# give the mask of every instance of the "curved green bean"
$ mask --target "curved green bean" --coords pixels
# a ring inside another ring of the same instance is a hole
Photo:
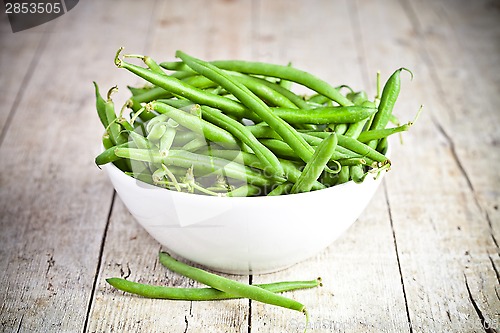
[[[111,141],[116,145],[122,144],[128,141],[126,137],[121,133],[121,127],[119,123],[118,124],[118,119],[116,115],[113,102],[110,96],[113,92],[117,90],[116,86],[109,90],[108,94],[108,98],[105,104],[105,110],[106,119],[108,124],[106,128],[109,135]]]
[[[171,118],[169,119],[168,119],[166,124],[167,128],[164,134],[160,139],[159,146],[159,150],[161,155],[166,156],[168,155],[168,152],[172,146],[173,142],[174,142],[177,131],[177,128],[179,124],[174,120]]]
[[[393,73],[384,86],[380,100],[380,104],[378,106],[378,110],[374,117],[370,127],[371,131],[372,130],[384,129],[387,125],[391,118],[392,112],[396,101],[399,95],[401,86],[400,73],[404,70],[410,73],[413,78],[413,73],[409,70],[405,68],[399,68]],[[368,143],[369,146],[376,149],[377,143],[375,140]]]
[[[252,185],[250,185],[246,184],[248,185],[243,185],[235,189],[231,190],[224,194],[228,197],[246,197],[257,196],[261,194],[263,190],[259,187]]]
[[[332,155],[336,148],[338,140],[336,134],[332,132],[328,138],[324,139],[322,143],[317,147],[313,156],[309,162],[306,165],[301,175],[297,181],[293,186],[290,193],[308,192],[310,191],[314,182],[316,181],[327,166],[327,164],[330,160]]]
[[[388,128],[376,130],[371,130],[365,131],[361,133],[360,134],[357,139],[361,142],[365,143],[369,142],[373,140],[377,140],[385,138],[393,134],[406,131],[411,127],[411,123],[409,123],[396,127],[392,128]]]
[[[348,156],[351,157],[362,157],[368,160],[366,162],[372,164],[369,162],[370,160],[382,163],[383,164],[390,164],[390,160],[384,155],[367,145],[354,138],[343,135],[337,134],[338,142],[338,149],[342,147],[359,155],[356,156]],[[301,133],[303,134],[312,136],[316,136],[323,139],[329,136],[330,134],[326,132],[309,132],[307,133]]]
[[[349,170],[350,176],[353,181],[358,184],[363,182],[364,178],[365,178],[366,174],[363,170],[363,166],[360,164],[354,164],[356,165],[349,166]]]
[[[376,113],[370,129],[382,129],[386,127],[389,121],[396,101],[399,95],[401,86],[400,73],[404,70],[408,72],[413,76],[412,72],[405,68],[399,68],[393,73],[384,86],[382,94],[378,108],[378,112]]]
[[[146,179],[149,183],[172,190],[221,196],[250,196],[305,192],[344,183],[351,180],[357,183],[363,182],[367,174],[389,170],[391,161],[385,156],[388,146],[387,136],[408,130],[412,123],[387,129],[388,122],[398,122],[392,111],[400,91],[401,71],[413,72],[403,67],[398,68],[388,79],[381,92],[379,73],[377,77],[377,95],[372,103],[364,90],[356,91],[345,85],[334,87],[316,76],[293,67],[259,62],[228,60],[207,62],[180,51],[175,52],[179,62],[158,63],[150,57],[141,55],[120,55],[122,48],[115,55],[115,65],[148,81],[151,85],[140,88],[128,87],[132,95],[118,114],[110,96],[117,88],[110,89],[106,100],[100,95],[99,88],[94,81],[96,111],[105,130],[102,140],[104,150],[95,159],[97,166],[111,162],[128,174]],[[302,96],[291,91],[290,86],[296,83],[310,89],[312,93]],[[138,66],[126,61],[130,57],[142,59],[145,65]],[[132,108],[129,115],[123,115],[126,107]]]
[[[106,131],[102,136],[102,142],[104,149],[108,149],[114,146],[113,142],[110,140],[109,135]]]
[[[240,297],[247,298],[257,301],[282,307],[298,311],[304,313],[307,317],[308,315],[306,308],[303,304],[291,299],[271,292],[256,286],[244,284],[203,270],[183,263],[176,260],[166,253],[161,251],[160,256],[160,263],[169,269],[184,276],[226,293]]]
[[[117,67],[126,69],[157,86],[162,88],[165,90],[188,99],[196,103],[204,104],[213,107],[220,109],[239,118],[245,118],[255,120],[260,120],[259,118],[254,116],[252,112],[251,112],[240,103],[222,96],[208,93],[198,88],[192,86],[172,76],[161,75],[144,68],[124,61],[118,58],[122,49],[119,49],[115,59],[115,63]]]
[[[341,135],[337,135],[338,140],[338,144],[363,156],[371,159],[377,162],[384,164],[390,164],[390,160],[384,155],[367,145],[357,140],[347,136]]]
[[[175,54],[196,71],[212,80],[234,95],[241,103],[254,112],[281,136],[284,141],[293,149],[295,150],[300,158],[307,162],[312,156],[314,150],[297,132],[293,127],[273,113],[265,103],[257,97],[243,85],[237,82],[219,69],[211,64],[192,57],[178,50]]]
[[[269,126],[262,126],[247,126],[250,131],[267,147],[276,153],[281,156],[297,159],[298,157],[291,148],[286,145],[277,134]],[[327,132],[298,132],[311,146],[318,146],[324,139],[331,134]],[[360,155],[339,145],[333,154],[331,160],[336,160],[349,158],[360,157]]]
[[[258,62],[254,62],[235,60],[223,60],[211,62],[216,66],[220,68],[230,70],[251,74],[270,76],[295,82],[311,89],[327,97],[343,106],[348,106],[353,104],[335,88],[325,81],[307,72],[291,67],[280,65]]]
[[[233,135],[226,130],[217,126],[214,124],[198,117],[197,116],[163,103],[156,101],[146,104],[146,109],[155,111],[161,114],[166,115],[177,122],[179,124],[193,131],[193,132],[201,134],[209,140],[229,148],[233,148],[238,146],[238,143]]]
[[[116,149],[121,148],[125,148],[130,147],[129,142],[126,142],[119,145],[113,145],[102,152],[95,158],[95,164],[99,166],[100,165],[102,165],[116,161],[120,159],[122,159],[115,154]]]
[[[271,82],[262,78],[250,76],[249,77],[253,80],[274,90],[292,102],[296,106],[301,109],[307,109],[312,108],[303,98],[288,90],[276,83]],[[227,72],[231,75],[237,72]],[[245,75],[240,73],[239,73],[239,75]]]
[[[147,162],[159,165],[163,163],[168,166],[172,165],[187,168],[193,167],[194,174],[203,174],[207,173],[222,174],[222,172],[229,177],[245,181],[250,184],[261,186],[266,186],[283,182],[287,179],[274,175],[272,179],[257,171],[236,162],[214,157],[194,153],[181,150],[170,149],[167,157],[163,157],[157,150],[153,150],[133,148],[116,148],[115,153],[118,157]]]
[[[109,278],[105,281],[118,290],[149,298],[160,299],[192,301],[209,301],[242,298],[213,288],[188,288],[174,287],[158,286],[134,282],[120,278]],[[313,280],[297,281],[288,281],[264,284],[256,284],[255,286],[273,293],[279,293],[296,290],[313,288],[321,286],[321,278]]]
[[[267,165],[262,163],[260,159],[254,154],[242,151],[232,150],[211,149],[210,151],[207,150],[202,152],[215,157],[222,158],[226,160],[235,161],[241,164],[264,171],[264,173],[268,173],[267,170],[268,169]],[[302,173],[298,167],[295,163],[286,159],[278,159],[284,171],[285,177],[289,182],[295,183],[298,179]],[[319,182],[314,182],[312,189],[316,190],[325,188],[326,187]]]
[[[334,126],[333,131],[337,134],[345,134],[348,129],[348,124],[345,124],[341,123],[339,124],[335,124],[335,128]]]
[[[338,178],[336,184],[337,185],[343,184],[348,182],[350,178],[350,167],[348,166],[342,166],[340,171],[338,174]]]
[[[355,123],[368,118],[376,112],[376,108],[357,106],[348,106],[344,107],[320,107],[306,110],[278,107],[271,108],[274,114],[275,114],[287,122],[297,124],[330,124]]]
[[[271,168],[265,171],[267,171],[280,176],[284,176],[284,171],[277,157],[266,147],[242,124],[234,120],[215,109],[208,107],[202,107],[202,117],[206,118],[209,121],[225,129],[251,148],[255,155],[261,161],[263,165],[266,165]]]
[[[278,92],[278,90],[274,89],[255,78],[250,76],[241,74],[239,75],[229,72],[228,74],[233,77],[239,82],[245,86],[252,92],[259,97],[269,103],[275,106],[290,108],[297,108],[297,106],[291,101],[282,94]]]
[[[280,65],[257,62],[234,60],[222,60],[210,62],[219,68],[227,70],[249,74],[260,75],[279,78],[297,83],[309,88],[329,98],[343,106],[348,106],[353,104],[335,88],[323,80],[307,72],[292,67]],[[165,62],[160,64],[162,67],[175,70],[181,70],[185,69],[182,63],[173,63]]]
[[[107,119],[106,110],[106,102],[102,97],[99,91],[99,87],[95,81],[93,83],[94,85],[96,101],[96,108],[98,115],[99,118],[102,124],[105,128],[107,128],[109,124]]]
[[[293,183],[285,182],[287,183],[280,184],[273,189],[272,191],[267,194],[267,196],[278,196],[283,195],[290,194],[292,188],[294,184]]]

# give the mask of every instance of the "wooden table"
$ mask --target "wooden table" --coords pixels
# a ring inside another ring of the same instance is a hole
[[[305,318],[296,312],[245,300],[199,303],[152,300],[123,294],[106,285],[106,277],[119,276],[139,282],[176,286],[199,286],[162,268],[157,261],[158,244],[135,222],[115,193],[104,172],[93,165],[102,130],[94,108],[93,79],[105,89],[117,84],[120,90],[115,99],[118,106],[127,99],[126,85],[136,83],[126,71],[117,69],[112,62],[117,47],[125,45],[127,52],[148,54],[158,59],[173,60],[176,48],[205,59],[240,58],[295,65],[334,83],[345,83],[374,95],[377,70],[381,70],[383,81],[399,66],[409,67],[415,74],[413,81],[404,73],[401,94],[395,112],[403,122],[411,120],[422,103],[425,107],[416,125],[404,137],[404,145],[394,146],[391,170],[363,215],[339,240],[313,258],[274,274],[230,277],[242,281],[255,283],[322,276],[325,287],[288,294],[308,305],[311,315],[310,332],[500,332],[499,246],[500,238],[500,109],[500,5],[494,1],[439,0],[267,1],[222,0],[206,2],[196,0],[170,1],[88,1],[81,1],[73,10],[58,19],[32,29],[12,34],[5,15],[1,15],[0,34],[0,131],[0,332],[301,332]]]

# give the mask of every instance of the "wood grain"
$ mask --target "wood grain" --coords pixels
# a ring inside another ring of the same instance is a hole
[[[309,332],[500,332],[500,210],[500,149],[500,112],[496,109],[500,102],[500,8],[495,1],[436,0],[336,1],[187,0],[178,2],[153,0],[116,2],[91,0],[79,3],[72,11],[40,27],[13,34],[4,15],[0,21],[0,216],[0,332],[303,332],[305,317],[299,313],[247,300],[196,302],[151,300],[119,292],[104,282],[107,277],[120,276],[139,282],[171,286],[197,287],[201,285],[166,270],[156,259],[161,246],[137,224],[93,160],[99,149],[102,127],[95,114],[92,80],[98,82],[103,93],[116,84],[120,90],[114,97],[119,108],[127,98],[126,84],[141,85],[143,81],[114,66],[112,60],[118,47],[126,46],[126,52],[147,54],[158,60],[173,60],[177,48],[204,59],[246,59],[288,64],[309,71],[334,84],[345,83],[374,95],[377,70],[381,71],[383,82],[397,67],[406,66],[416,74],[413,80],[403,72],[401,94],[394,111],[402,122],[412,120],[421,103],[425,107],[415,126],[404,137],[404,146],[395,139],[392,143],[392,169],[362,216],[342,237],[317,256],[274,274],[228,277],[252,284],[282,280],[323,278],[324,287],[286,293],[307,305],[311,316]],[[300,93],[308,93],[307,89],[294,85]]]
[[[310,328],[321,332],[340,331],[359,332],[374,331],[403,332],[408,330],[403,293],[401,286],[390,224],[387,211],[384,207],[383,193],[381,188],[375,198],[357,222],[345,235],[317,257],[275,274],[253,277],[253,283],[261,283],[276,280],[303,279],[321,276],[324,282],[324,287],[313,291],[291,293],[291,297],[296,298],[308,306],[311,314]],[[359,21],[357,21],[355,9],[349,2],[339,4],[309,3],[293,2],[294,6],[290,6],[288,2],[263,3],[260,11],[260,33],[272,31],[272,25],[285,15],[281,9],[285,8],[294,13],[309,12],[300,27],[289,27],[285,25],[278,32],[281,37],[264,39],[259,44],[259,49],[270,50],[278,48],[278,42],[283,46],[281,53],[267,55],[266,61],[273,61],[275,57],[290,58],[295,66],[308,70],[331,82],[346,83],[359,90],[369,80],[360,61],[364,56],[359,38]],[[303,316],[289,311],[252,302],[252,332],[266,332],[270,330],[278,332],[301,332],[305,324]],[[324,38],[324,31],[339,31],[338,40]],[[329,51],[321,52],[314,48],[304,48],[304,40],[310,40],[311,45],[321,45],[321,49]],[[372,89],[365,88],[372,96],[375,92],[375,84]],[[293,34],[286,29],[304,29]],[[313,11],[309,8],[321,8],[321,11]],[[286,45],[303,45],[289,48]],[[331,211],[332,219],[336,213]],[[322,22],[321,26],[315,23]]]
[[[0,105],[2,105],[2,112],[0,112],[0,144],[7,133],[9,124],[12,119],[25,92],[25,87],[29,82],[33,71],[37,65],[37,54],[43,52],[47,39],[47,32],[48,26],[42,26],[17,34],[13,34],[10,28],[7,15],[0,17],[0,42],[2,45],[2,52],[0,52],[0,68],[2,68],[2,74],[0,77]]]
[[[99,148],[99,138],[102,131],[95,116],[92,78],[109,85],[103,78],[109,76],[110,60],[116,47],[107,40],[129,40],[130,45],[142,35],[139,24],[128,31],[117,21],[106,20],[110,8],[95,1],[77,7],[71,12],[48,24],[49,35],[42,53],[37,54],[35,48],[25,48],[24,58],[30,55],[38,58],[30,80],[21,88],[25,90],[0,148],[0,169],[0,207],[1,243],[0,268],[2,331],[48,332],[53,331],[83,331],[91,296],[103,234],[111,202],[112,192],[102,173],[94,166],[93,159]],[[144,5],[134,7],[134,1],[113,10],[116,16],[127,15],[130,10],[140,10]],[[98,25],[87,25],[92,19],[102,23]]]
[[[411,90],[412,97],[407,93],[403,94],[397,110],[404,114],[416,109],[420,100],[426,105],[423,116],[405,140],[405,146],[395,151],[393,173],[386,181],[387,202],[393,225],[410,320],[413,330],[420,331],[453,331],[461,329],[473,332],[484,331],[485,322],[494,323],[499,319],[491,303],[498,304],[498,298],[493,294],[495,277],[488,255],[499,252],[493,236],[493,231],[474,190],[474,182],[468,174],[477,174],[467,165],[473,152],[477,154],[474,163],[483,163],[481,168],[489,169],[492,161],[488,156],[493,147],[482,141],[485,150],[480,149],[473,133],[494,134],[488,127],[484,128],[480,121],[463,121],[467,116],[468,108],[464,107],[459,100],[449,97],[467,94],[467,85],[450,85],[443,82],[446,71],[442,71],[429,59],[444,57],[438,54],[447,51],[449,67],[465,66],[460,56],[448,57],[458,49],[451,38],[439,40],[431,40],[424,37],[434,24],[425,22],[432,14],[433,6],[428,3],[416,9],[408,1],[394,2],[389,10],[380,10],[371,3],[363,2],[358,6],[364,21],[377,16],[382,20],[388,20],[392,17],[406,17],[405,25],[397,29],[379,24],[371,24],[371,29],[363,30],[369,48],[382,47],[393,52],[395,57],[402,59],[419,74],[413,82],[403,81],[405,91]],[[493,282],[487,300],[471,291],[470,283],[476,280]],[[375,56],[366,58],[368,63],[384,66],[390,65],[386,58]],[[487,268],[482,272],[468,269],[471,261],[478,266]],[[488,186],[489,191],[494,190],[496,184],[493,177]],[[399,170],[411,170],[411,174],[405,174]],[[374,37],[382,35],[386,38],[378,40]],[[471,67],[467,72],[476,71]]]
[[[230,300],[222,302],[192,302],[154,301],[122,294],[113,290],[102,280],[107,277],[125,275],[132,280],[151,284],[181,287],[202,287],[199,283],[186,279],[165,269],[156,261],[159,248],[158,243],[145,233],[129,215],[118,199],[110,223],[110,227],[103,254],[103,262],[98,291],[90,320],[89,332],[106,332],[116,328],[128,332],[142,331],[153,332],[165,332],[165,326],[171,332],[247,332],[248,300]],[[142,49],[137,50],[127,49],[132,53],[148,53],[157,59],[174,60],[176,49],[181,49],[201,57],[240,58],[245,55],[245,45],[251,44],[241,40],[250,36],[251,16],[245,13],[250,13],[250,3],[243,1],[228,3],[217,1],[212,2],[200,11],[200,1],[185,1],[182,6],[171,6],[166,2],[158,3],[153,14],[151,24],[156,27],[149,37],[150,42]],[[217,44],[230,42],[233,48],[218,48]],[[233,279],[248,282],[248,277],[232,275]],[[219,16],[228,18],[224,20],[208,20],[212,16]],[[132,265],[131,258],[136,258]],[[235,28],[226,29],[228,25]],[[196,31],[206,32],[201,34]],[[133,79],[133,74],[128,77]]]

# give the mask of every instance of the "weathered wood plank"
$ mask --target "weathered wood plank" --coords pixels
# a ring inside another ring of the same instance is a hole
[[[443,131],[449,138],[453,153],[462,174],[472,195],[471,202],[477,206],[479,221],[487,223],[487,227],[481,226],[480,231],[483,238],[472,246],[467,248],[465,254],[467,259],[464,265],[464,281],[469,299],[481,323],[473,326],[488,332],[500,330],[500,298],[498,292],[500,288],[498,271],[500,226],[500,215],[498,211],[498,204],[500,200],[500,175],[494,166],[500,161],[500,153],[498,149],[500,116],[496,109],[500,99],[498,94],[500,83],[496,74],[500,71],[500,62],[497,55],[500,30],[497,23],[500,18],[499,8],[489,1],[480,1],[472,3],[461,1],[456,5],[449,1],[441,1],[422,7],[422,2],[415,2],[405,8],[411,14],[412,10],[419,13],[413,24],[423,46],[421,50],[430,54],[434,60],[427,63],[434,73],[438,71],[443,73],[434,77],[437,89],[443,93],[442,103],[452,107],[453,111],[439,121]],[[453,62],[447,64],[444,58],[454,53]],[[446,48],[442,48],[441,39],[449,40]],[[473,121],[462,120],[473,117]]]
[[[24,91],[24,87],[28,84],[32,73],[37,63],[37,56],[43,49],[46,44],[46,35],[47,26],[42,26],[18,33],[12,33],[6,14],[0,17],[0,43],[2,47],[0,54],[0,66],[2,73],[0,76],[0,105],[2,105],[2,112],[0,112],[0,144],[5,134],[6,128],[9,121],[8,119],[13,117]]]
[[[353,39],[359,38],[351,20],[347,4],[336,2],[313,1],[309,3],[302,3],[298,1],[274,1],[272,2],[255,2],[257,8],[253,59],[284,64],[291,62],[292,66],[306,70],[330,82],[334,85],[345,83],[349,83],[353,89],[368,89],[363,77],[364,73],[360,67],[358,41]],[[297,85],[293,87],[302,93],[311,93],[308,90]],[[373,95],[375,86],[369,91]],[[300,16],[300,24],[297,23]]]
[[[419,52],[430,70],[429,74],[436,83],[435,89],[440,95],[439,101],[445,106],[454,106],[436,116],[436,120],[453,143],[453,150],[477,202],[492,230],[491,236],[498,247],[500,236],[500,223],[493,223],[500,220],[500,213],[498,209],[500,176],[493,166],[500,162],[500,155],[498,147],[500,140],[500,114],[497,110],[497,106],[500,101],[500,82],[497,74],[500,68],[499,49],[500,28],[497,23],[500,18],[500,12],[494,4],[488,1],[479,1],[472,3],[464,1],[457,2],[443,1],[428,3],[417,1],[405,7],[412,20],[420,45]],[[463,121],[468,118],[474,121]],[[443,40],[447,42],[443,48]],[[450,54],[454,55],[450,61]],[[482,173],[475,170],[484,170]]]
[[[249,58],[251,50],[252,22],[254,14],[251,1],[244,0],[230,1],[220,0],[202,4],[197,1],[195,12],[205,19],[206,25],[196,27],[203,30],[203,34],[200,33],[184,36],[185,39],[190,39],[193,44],[191,50],[192,54],[209,60],[212,59]],[[220,302],[203,303],[194,301],[186,320],[189,325],[189,331],[196,332],[248,332],[249,301],[245,299]],[[249,276],[227,276],[248,284]],[[161,49],[162,45],[156,44],[157,48]],[[158,36],[165,35],[159,31]],[[204,6],[206,6],[203,10],[199,10]]]
[[[321,254],[286,270],[272,274],[253,276],[253,284],[280,280],[301,279],[311,279],[318,275],[323,278],[324,287],[313,290],[292,292],[288,294],[307,305],[311,314],[310,328],[315,332],[347,331],[352,332],[382,331],[391,332],[404,332],[409,330],[390,222],[382,188],[357,222],[337,241]],[[363,62],[364,54],[356,11],[351,2],[324,2],[275,1],[261,3],[258,36],[263,36],[258,41],[259,56],[265,61],[284,62],[291,60],[296,67],[303,68],[335,84],[349,84],[355,89],[365,89],[372,97],[375,93],[375,84],[368,86],[369,79]],[[291,311],[252,302],[252,332],[301,332],[306,324],[303,316]],[[297,25],[293,18],[301,16],[301,24]]]
[[[498,332],[500,297],[499,215],[500,175],[497,171],[500,113],[495,109],[500,102],[498,71],[499,12],[496,3],[485,1],[362,1],[215,1],[186,0],[179,4],[152,0],[143,2],[124,1],[120,2],[87,1],[51,23],[13,35],[4,17],[0,18],[0,103],[0,127],[10,122],[0,146],[0,300],[0,332],[86,331],[91,332],[128,331],[167,332],[300,332],[305,320],[301,314],[247,300],[197,303],[150,300],[119,293],[104,282],[107,277],[121,275],[140,282],[177,286],[200,286],[161,267],[156,256],[160,246],[130,216],[118,197],[108,220],[113,194],[109,183],[91,161],[98,150],[101,127],[95,114],[91,80],[97,80],[103,92],[117,83],[122,91],[114,97],[119,107],[127,96],[125,85],[131,83],[131,74],[113,67],[112,59],[117,48],[123,45],[131,53],[148,53],[156,58],[172,60],[177,48],[206,59],[239,58],[288,63],[308,70],[334,83],[349,83],[355,89],[364,88],[373,96],[376,70],[381,70],[384,79],[399,66],[409,66],[415,73],[415,80],[403,75],[403,90],[395,111],[403,122],[411,119],[422,102],[426,107],[416,126],[404,135],[405,146],[393,145],[393,168],[367,210],[346,234],[318,256],[281,272],[252,277],[252,283],[323,277],[325,287],[286,294],[308,305],[314,332],[348,331],[353,332]],[[229,276],[247,282],[248,277]]]
[[[168,270],[159,263],[157,255],[161,248],[160,244],[149,235],[135,220],[129,213],[118,197],[114,205],[102,258],[103,263],[100,274],[98,287],[89,321],[88,332],[108,332],[114,330],[118,330],[126,332],[179,332],[194,331],[219,332],[231,327],[235,328],[239,331],[246,331],[246,321],[244,317],[248,301],[231,300],[219,302],[197,302],[161,300],[154,300],[123,293],[114,289],[105,282],[106,277],[120,277],[142,283],[175,287],[202,287],[199,283],[194,282]],[[230,277],[244,281],[247,277],[235,277]]]
[[[388,204],[392,218],[411,323],[414,332],[442,331],[484,331],[476,306],[484,308],[483,315],[491,322],[495,321],[495,311],[498,307],[498,298],[491,294],[497,287],[495,274],[488,253],[494,253],[496,247],[491,237],[491,230],[471,187],[469,173],[473,173],[474,168],[466,166],[470,156],[475,156],[475,167],[482,163],[479,169],[490,169],[492,160],[498,159],[498,154],[479,149],[474,138],[476,132],[488,137],[494,133],[487,127],[482,129],[481,122],[468,121],[461,99],[449,98],[477,93],[476,88],[466,83],[460,85],[441,82],[448,74],[432,63],[446,58],[450,67],[458,67],[461,58],[457,52],[456,41],[448,36],[453,34],[455,27],[443,24],[442,18],[433,22],[423,23],[425,27],[422,32],[414,20],[425,22],[433,7],[430,2],[420,3],[420,7],[411,14],[408,10],[412,5],[407,2],[393,3],[382,8],[370,1],[358,1],[362,21],[394,22],[393,17],[406,17],[398,27],[372,23],[363,32],[367,48],[385,52],[374,52],[367,59],[369,66],[380,66],[383,72],[391,72],[390,67],[403,65],[413,69],[417,77],[413,82],[403,81],[403,93],[396,109],[406,120],[421,102],[427,106],[419,122],[405,138],[405,147],[395,149],[393,160],[393,176],[387,179]],[[484,297],[474,300],[470,297],[480,281],[491,296],[485,301]],[[428,39],[419,35],[437,26],[448,37]],[[494,179],[489,185],[488,191],[497,192]],[[497,122],[496,117],[489,114],[490,121]],[[401,59],[404,64],[394,63],[393,59]],[[491,99],[485,98],[485,103],[491,103]],[[469,265],[474,265],[475,269],[468,269]],[[474,70],[468,67],[467,72]]]
[[[192,44],[190,48],[195,55],[209,59],[239,58],[248,57],[252,27],[252,10],[250,1],[214,1],[202,11],[194,10],[202,17],[196,20],[205,20],[205,26],[201,26],[204,32],[202,35],[196,34],[189,35]],[[193,303],[189,313],[189,330],[196,331],[218,332],[222,331],[247,332],[248,300],[226,301],[219,305],[215,303]],[[243,282],[248,282],[248,277],[233,277]],[[159,32],[157,36],[162,37],[165,33]],[[161,44],[154,45],[161,49]],[[176,49],[182,49],[182,41],[181,46]],[[199,3],[194,5],[199,8]]]
[[[105,332],[118,328],[123,331],[166,332],[248,332],[248,300],[231,300],[220,302],[185,302],[150,300],[123,294],[114,290],[105,283],[104,278],[112,276],[119,276],[126,266],[126,278],[144,283],[156,284],[180,287],[202,287],[199,283],[181,277],[165,269],[156,261],[159,244],[154,240],[133,220],[119,200],[116,200],[103,254],[103,262],[97,293],[90,320],[89,332]],[[180,6],[165,2],[158,2],[151,24],[154,28],[150,32],[148,45],[138,50],[126,46],[129,53],[146,53],[159,61],[174,60],[175,50],[180,49],[202,58],[236,58],[249,57],[251,29],[251,3],[247,1],[236,1],[232,2],[216,1],[202,4],[197,1],[186,1]],[[243,282],[248,282],[248,276],[228,276]],[[133,75],[128,74],[128,80],[133,79]]]
[[[52,331],[70,332],[82,331],[93,286],[102,238],[111,201],[112,191],[92,161],[99,148],[99,137],[102,130],[95,113],[92,80],[97,79],[109,86],[109,70],[115,49],[114,41],[129,40],[130,44],[143,43],[140,37],[147,28],[147,23],[136,22],[133,26],[123,25],[123,17],[148,8],[147,4],[130,1],[119,7],[107,2],[93,1],[82,3],[69,13],[47,24],[51,32],[43,52],[35,55],[38,61],[24,92],[0,149],[0,185],[0,245],[0,285],[1,331],[47,332]],[[27,47],[19,49],[21,60],[32,54]]]
[[[280,280],[301,279],[311,279],[318,275],[322,277],[324,286],[313,290],[298,291],[285,294],[305,304],[308,308],[311,316],[310,329],[315,332],[347,331],[352,332],[408,332],[409,328],[394,247],[384,195],[380,190],[358,221],[347,231],[345,235],[331,245],[328,249],[317,256],[283,271],[271,274],[253,276],[253,283],[262,283]],[[252,331],[267,332],[270,327],[276,331],[289,332],[301,332],[306,324],[303,316],[292,311],[252,302]]]

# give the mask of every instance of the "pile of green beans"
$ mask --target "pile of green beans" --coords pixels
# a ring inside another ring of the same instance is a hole
[[[115,56],[115,65],[128,71],[147,81],[145,87],[128,87],[132,95],[117,114],[111,95],[118,89],[110,89],[105,100],[95,82],[96,110],[105,130],[102,140],[104,151],[94,159],[97,165],[112,163],[128,175],[153,185],[177,191],[217,196],[254,196],[279,195],[313,191],[352,181],[361,184],[369,173],[376,175],[389,169],[391,162],[386,156],[388,136],[408,130],[413,122],[401,125],[392,112],[400,91],[400,73],[409,69],[400,68],[393,72],[380,92],[380,76],[377,76],[377,94],[371,101],[364,90],[355,91],[346,85],[333,86],[312,74],[293,67],[266,63],[231,60],[207,62],[180,51],[175,52],[180,61],[158,63],[150,57],[139,55],[121,55],[121,47]],[[298,95],[291,90],[294,84],[309,88],[312,93],[306,96]],[[146,67],[130,63],[127,58],[140,58]],[[387,129],[390,122],[396,125]]]
[[[111,278],[105,279],[109,284],[119,290],[148,298],[191,301],[209,301],[244,298],[250,299],[264,303],[282,307],[301,312],[306,315],[306,321],[309,321],[307,309],[303,304],[290,298],[280,295],[280,293],[302,289],[314,288],[322,285],[321,277],[313,280],[297,281],[288,281],[254,285],[249,285],[226,278],[199,268],[194,267],[176,260],[166,252],[159,252],[159,260],[161,264],[172,271],[208,286],[210,288],[187,288],[160,286],[139,283],[120,278]]]

